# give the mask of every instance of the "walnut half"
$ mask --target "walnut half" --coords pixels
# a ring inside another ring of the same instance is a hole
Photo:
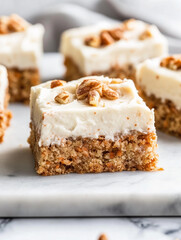
[[[76,92],[76,96],[78,100],[82,100],[86,98],[87,97],[90,90],[96,90],[101,96],[102,94],[102,85],[101,81],[100,81],[93,79],[86,79],[77,87]]]

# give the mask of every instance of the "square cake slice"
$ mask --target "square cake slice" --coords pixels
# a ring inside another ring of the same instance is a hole
[[[139,63],[149,58],[158,57],[168,52],[166,39],[159,31],[156,26],[148,24],[144,22],[132,19],[121,23],[112,23],[108,22],[90,26],[67,30],[63,33],[60,46],[60,52],[65,56],[66,76],[67,81],[90,75],[103,75],[111,77],[116,77],[123,78],[125,77],[133,79],[135,78],[135,66]]]
[[[156,127],[161,130],[167,133],[181,137],[181,55],[173,55],[175,56],[170,56],[148,60],[144,62],[138,67],[137,72],[136,83],[139,89],[141,95],[144,99],[149,107],[155,109]]]
[[[0,143],[3,142],[3,138],[5,133],[6,128],[9,126],[11,117],[12,117],[11,113],[8,109],[7,111],[7,107],[9,99],[8,88],[8,84],[7,71],[5,67],[0,65]]]
[[[39,24],[33,25],[25,21],[25,20],[14,14],[10,16],[4,16],[0,17],[0,64],[4,65],[7,69],[8,73],[9,85],[10,101],[15,102],[22,102],[29,103],[30,89],[31,87],[40,83],[39,67],[39,63],[41,58],[42,52],[42,41],[44,30],[43,26]]]
[[[29,139],[30,145],[35,158],[36,170],[38,174],[47,175],[63,174],[72,172],[79,173],[86,173],[111,172],[127,170],[141,170],[150,171],[156,169],[157,155],[156,151],[157,145],[157,139],[154,124],[154,112],[148,108],[139,96],[132,80],[113,79],[101,76],[91,76],[66,83],[60,80],[56,80],[47,82],[31,88],[31,135]]]

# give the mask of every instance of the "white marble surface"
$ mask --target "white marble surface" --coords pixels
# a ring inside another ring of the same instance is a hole
[[[29,134],[29,107],[18,104],[11,104],[10,107],[14,116],[12,120],[11,127],[7,130],[4,143],[0,145],[0,216],[78,216],[150,216],[181,215],[181,140],[161,133],[158,134],[159,151],[160,157],[159,166],[164,168],[164,171],[152,172],[128,172],[80,175],[74,174],[58,176],[46,177],[39,176],[35,174],[33,159],[26,140]],[[59,59],[57,55],[52,55],[44,58],[43,71],[43,79],[47,79],[57,77],[61,75]]]
[[[99,218],[92,218],[88,219],[86,218],[60,219],[0,219],[0,240],[11,240],[9,239],[17,240],[41,240],[39,239],[47,240],[51,239],[56,240],[98,240],[98,236],[102,233],[106,234],[109,240],[177,240],[181,239],[181,218],[112,218],[105,218],[107,219]]]

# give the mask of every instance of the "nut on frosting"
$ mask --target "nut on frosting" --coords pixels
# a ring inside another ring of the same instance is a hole
[[[177,70],[181,69],[181,55],[178,54],[178,55],[169,56],[165,58],[162,59],[160,63],[160,66],[163,67],[167,68],[171,70]]]
[[[24,20],[24,19],[19,16],[15,14],[13,14],[9,16],[4,16],[0,17],[0,34],[6,34],[16,32],[21,32],[26,30],[29,25],[29,23]]]
[[[76,95],[77,99],[82,100],[88,97],[88,103],[92,106],[98,106],[98,105],[102,96],[110,100],[114,100],[119,98],[119,94],[116,91],[111,89],[107,84],[100,81],[101,80],[93,79],[85,79],[81,84],[77,86],[76,91]]]

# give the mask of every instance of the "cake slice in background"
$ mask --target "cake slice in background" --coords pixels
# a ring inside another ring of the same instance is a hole
[[[64,55],[65,59],[66,74],[65,75],[66,80],[71,80],[90,75],[103,75],[111,77],[118,77],[123,78],[125,77],[133,79],[135,78],[135,68],[137,64],[149,58],[157,57],[167,53],[168,50],[166,38],[160,33],[156,26],[148,24],[137,20],[131,19],[121,23],[101,23],[96,25],[71,29],[64,32],[61,39],[60,51]]]
[[[154,108],[155,114],[156,124],[156,128],[157,128],[167,133],[181,137],[181,55],[174,55],[165,57],[147,60],[138,66],[137,72],[136,83],[139,89],[141,95],[147,104],[150,108]]]
[[[50,81],[31,88],[31,134],[29,140],[32,151],[35,158],[36,170],[38,174],[45,175],[50,175],[70,173],[86,173],[111,172],[127,170],[140,170],[151,171],[156,169],[157,157],[157,139],[154,124],[154,112],[148,108],[139,96],[132,80],[126,80],[116,79],[100,76],[91,76],[66,83],[66,82],[59,80]]]
[[[7,108],[9,100],[8,87],[7,71],[5,67],[1,65],[0,66],[0,143],[3,142],[3,138],[5,133],[6,128],[9,126],[11,117],[12,117],[11,113]]]
[[[32,25],[30,24],[20,17],[14,14],[10,16],[4,16],[0,17],[0,64],[4,65],[7,69],[8,73],[9,85],[10,101],[15,102],[23,102],[28,103],[29,101],[30,87],[39,84],[40,82],[39,66],[41,58],[42,52],[42,45],[44,30],[43,26],[39,24]]]

